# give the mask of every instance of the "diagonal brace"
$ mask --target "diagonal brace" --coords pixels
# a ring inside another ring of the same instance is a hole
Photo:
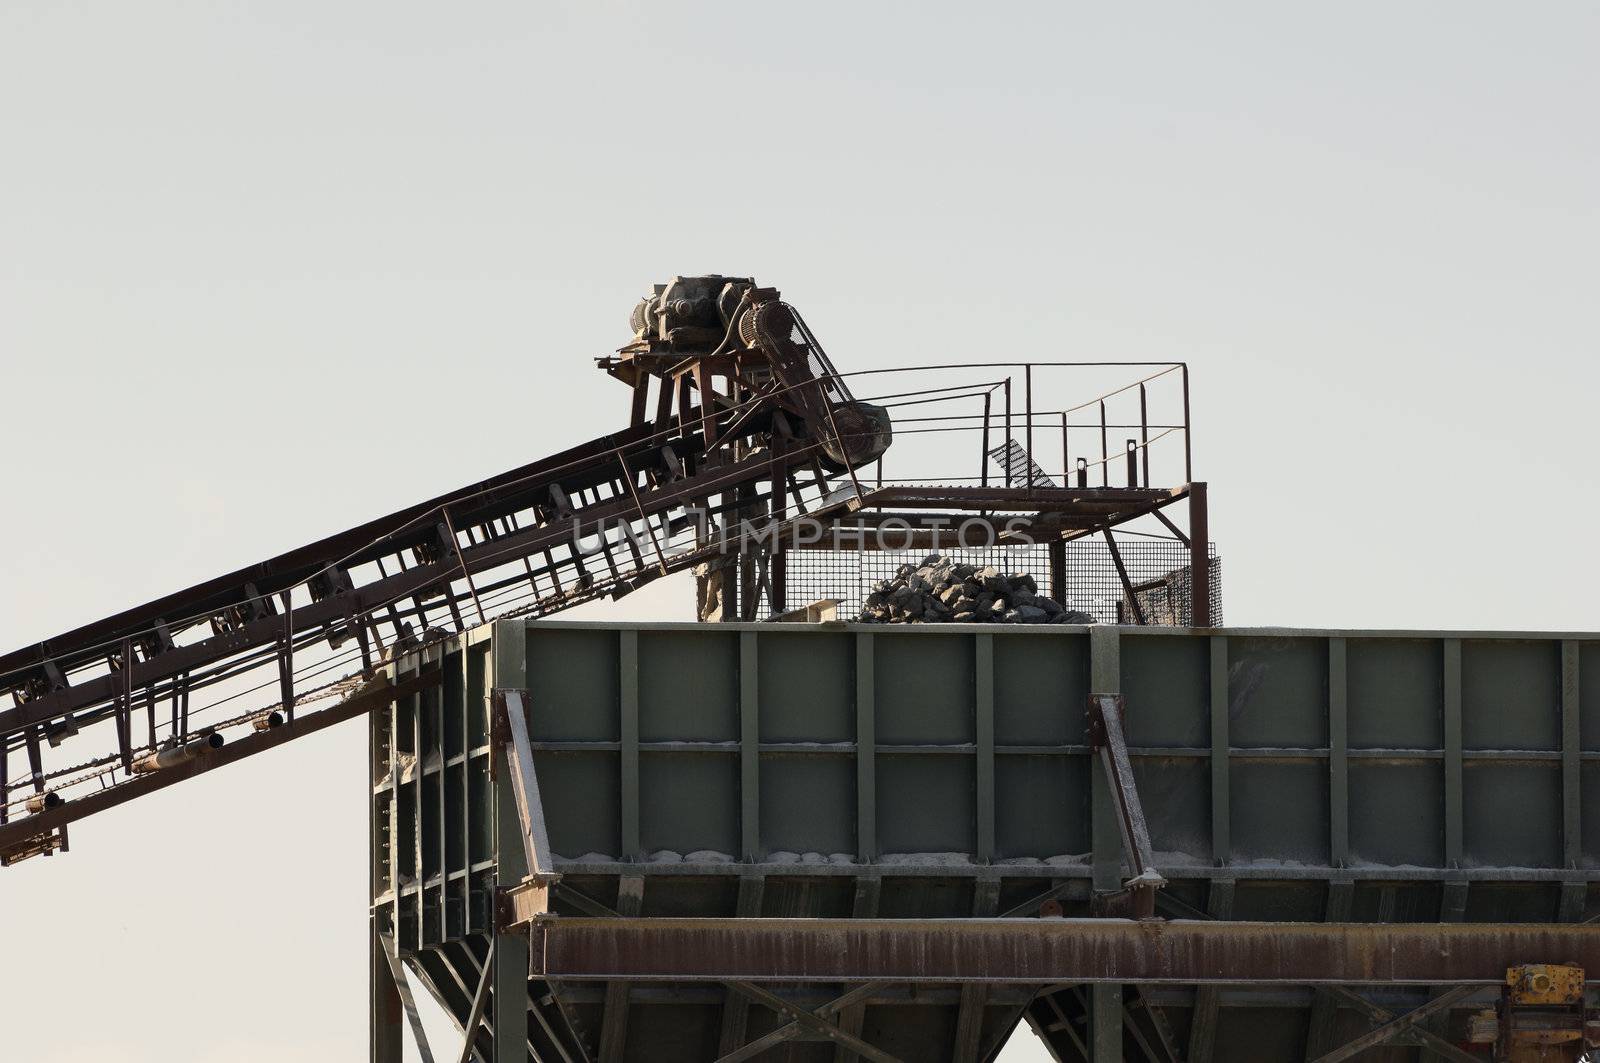
[[[737,992],[785,1016],[791,1022],[756,1041],[723,1057],[715,1063],[737,1063],[808,1030],[814,1031],[867,1059],[882,1063],[902,1063],[897,1058],[881,1051],[828,1021],[834,1015],[845,1010],[883,988],[887,983],[881,981],[865,983],[812,1012],[794,1006],[751,982],[723,980],[722,984],[731,991]],[[573,889],[562,887],[563,895],[581,908],[595,912],[603,918],[615,918],[619,914],[607,906]]]
[[[739,1063],[757,1057],[766,1050],[800,1035],[805,1028],[799,1020],[795,1020],[717,1059],[714,1063]],[[888,983],[870,982],[856,987],[849,992],[821,1006],[811,1013],[816,1018],[827,1022],[843,1011],[881,990]],[[738,986],[729,984],[731,990],[743,992]],[[850,1036],[847,1031],[836,1031],[845,1036]],[[838,1030],[829,1022],[829,1028]]]
[[[1439,1045],[1445,1045],[1453,1051],[1447,1054],[1448,1058],[1459,1059],[1466,1055],[1415,1024],[1430,1015],[1448,1008],[1458,1001],[1477,992],[1481,986],[1459,986],[1402,1015],[1393,1018],[1383,1025],[1318,1058],[1314,1063],[1340,1063],[1355,1056],[1366,1049],[1383,1044],[1402,1034],[1424,1034],[1423,1040],[1433,1037],[1428,1046],[1439,1052]],[[1353,998],[1365,1006],[1362,1010],[1376,1008],[1351,992],[1339,994],[1347,999]]]
[[[767,990],[753,983],[735,981],[726,983],[732,989],[788,1018],[793,1022],[842,1046],[875,1063],[903,1063],[898,1058],[880,1050],[809,1011],[791,1004]]]
[[[534,766],[526,713],[526,693],[515,689],[498,689],[493,692],[496,729],[502,743],[519,822],[528,872],[522,883],[511,890],[515,916],[510,922],[523,922],[548,912],[548,889],[560,876],[554,870],[546,822]]]
[[[1417,1026],[1407,1034],[1418,1039],[1428,1048],[1445,1059],[1460,1063],[1482,1063],[1482,1058],[1466,1052],[1424,1027]],[[1381,1024],[1391,1022],[1397,1017],[1394,1013],[1368,1000],[1348,987],[1331,985],[1326,991],[1365,1014],[1373,1021]]]
[[[472,1063],[474,1052],[474,1041],[479,1027],[483,1021],[489,1000],[493,979],[495,955],[494,940],[491,935],[488,955],[484,961],[468,1018],[463,1030],[464,1042],[457,1063]]]
[[[423,1063],[434,1063],[434,1058],[429,1045],[403,965],[397,953],[397,946],[392,935],[380,934],[383,952],[414,1037],[419,1054]]]
[[[1156,871],[1148,827],[1135,782],[1123,729],[1124,700],[1120,694],[1090,694],[1088,713],[1088,736],[1091,747],[1099,757],[1111,790],[1123,848],[1132,876],[1124,885],[1135,895],[1135,915],[1145,918],[1153,916],[1155,891],[1166,885],[1166,880]]]

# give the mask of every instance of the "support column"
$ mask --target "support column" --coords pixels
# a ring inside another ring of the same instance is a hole
[[[401,1000],[385,952],[385,946],[377,921],[378,917],[376,913],[369,916],[369,1063],[401,1063],[403,1039],[402,1026],[403,1021]]]
[[[607,982],[603,1007],[599,1054],[600,1063],[620,1063],[625,1053],[630,1006],[630,984],[623,981]],[[617,908],[619,916],[627,918],[637,917],[642,909],[644,878],[637,874],[625,876],[619,879]]]
[[[1215,867],[1227,866],[1231,858],[1230,729],[1229,650],[1227,636],[1217,635],[1209,639],[1209,680],[1211,827],[1212,858]]]
[[[1196,989],[1188,1045],[1187,1063],[1212,1063],[1219,1006],[1219,987],[1208,985]],[[1229,879],[1213,879],[1210,885],[1206,912],[1212,919],[1227,920],[1231,918],[1235,883]]]
[[[955,1040],[952,1055],[952,1063],[978,1063],[981,1036],[990,989],[986,983],[977,982],[962,984]],[[973,918],[993,918],[997,915],[1000,884],[999,878],[984,877],[975,882]]]
[[[876,763],[875,718],[875,663],[873,634],[861,632],[856,635],[856,695],[857,739],[856,760],[857,776],[857,848],[859,860],[865,865],[877,862],[875,769]]]
[[[1563,866],[1568,869],[1576,869],[1582,860],[1581,740],[1580,717],[1580,659],[1578,642],[1565,639],[1561,644],[1561,690],[1560,694],[1562,739],[1562,808]]]
[[[758,641],[755,631],[744,631],[739,634],[740,650],[740,753],[741,857],[746,862],[758,862],[762,857],[760,837],[759,684]]]
[[[872,919],[877,917],[881,892],[881,878],[874,870],[856,879],[851,918],[856,919]],[[866,1004],[862,1003],[853,1003],[839,1012],[838,1025],[843,1032],[858,1038],[863,1030]],[[835,1063],[856,1063],[861,1058],[852,1050],[840,1044],[835,1051]]]
[[[493,914],[493,1063],[526,1063],[528,1034],[529,939],[502,926],[500,905],[496,903]],[[502,759],[494,756],[494,835],[496,843],[496,895],[520,883],[529,873],[523,831],[510,774]],[[526,629],[522,621],[502,621],[495,624],[492,646],[492,682],[484,693],[487,700],[495,688],[526,688]],[[489,718],[493,719],[493,705],[489,705]]]
[[[976,830],[976,855],[979,863],[990,864],[996,857],[994,660],[993,634],[975,635],[975,692],[976,753],[975,776]]]
[[[1189,532],[1190,542],[1191,626],[1201,628],[1213,626],[1213,604],[1211,596],[1207,484],[1200,482],[1189,484]]]
[[[1464,844],[1464,813],[1462,657],[1461,639],[1449,638],[1444,640],[1442,650],[1443,678],[1443,699],[1445,846],[1445,867],[1455,869],[1461,866]]]
[[[1092,888],[1097,892],[1115,892],[1121,888],[1121,847],[1120,834],[1110,782],[1099,759],[1091,761]],[[1117,984],[1095,983],[1091,988],[1091,1063],[1122,1063],[1123,987]],[[1097,626],[1090,629],[1090,688],[1093,693],[1120,694],[1120,635],[1115,627]],[[1082,711],[1079,706],[1070,706],[1068,711]]]
[[[1334,1048],[1338,1005],[1335,995],[1326,989],[1317,989],[1314,994],[1305,1048],[1305,1060],[1315,1060]],[[1324,921],[1329,923],[1348,922],[1351,914],[1354,889],[1353,881],[1346,879],[1329,881]]]
[[[1347,647],[1345,638],[1335,637],[1328,640],[1328,682],[1329,798],[1330,818],[1329,861],[1331,867],[1345,868],[1349,861],[1348,728],[1347,721]]]
[[[379,909],[369,911],[369,1063],[402,1063],[401,1003],[388,962]],[[393,840],[398,834],[393,825],[398,813],[398,801],[392,803],[387,838],[382,836],[386,828],[380,813],[380,804],[370,795],[379,774],[380,755],[393,766],[392,729],[397,707],[393,703],[372,714],[368,722],[368,765],[372,766],[368,776],[369,848],[371,863],[369,871],[369,896],[377,897],[386,873],[398,878],[394,870]],[[391,779],[398,778],[398,770],[390,770]]]
[[[723,1005],[722,1023],[719,1040],[718,1056],[725,1056],[744,1046],[747,1042],[748,1020],[750,1005],[749,998],[730,989]],[[762,914],[765,880],[763,876],[756,874],[741,875],[735,915],[740,918],[757,918]]]

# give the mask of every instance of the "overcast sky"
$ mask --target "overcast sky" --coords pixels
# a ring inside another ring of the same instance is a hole
[[[122,3],[0,3],[0,350],[6,519],[0,523],[0,645],[22,645],[623,425],[627,394],[590,362],[625,340],[628,307],[651,283],[681,272],[753,274],[799,305],[842,369],[1017,356],[1188,360],[1194,372],[1196,475],[1209,481],[1231,624],[1587,630],[1596,627],[1596,292],[1600,287],[1600,9],[1589,3],[1100,4]],[[356,723],[74,827],[72,854],[0,871],[0,1045],[27,1061],[354,1060],[366,1051],[364,731]],[[636,619],[688,617],[690,591],[676,579],[599,613]]]

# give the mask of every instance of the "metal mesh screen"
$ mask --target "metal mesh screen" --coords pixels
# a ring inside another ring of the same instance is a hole
[[[929,554],[925,551],[856,550],[844,551],[803,549],[784,552],[787,603],[793,609],[821,599],[838,599],[840,617],[854,619],[875,581],[892,578],[901,564],[919,565]],[[1188,547],[1176,539],[1118,535],[1116,540],[1143,623],[1187,627],[1192,620]],[[1065,544],[1065,606],[1092,615],[1098,623],[1137,623],[1136,614],[1106,543],[1101,539],[1081,539]],[[1046,545],[1032,545],[942,549],[941,554],[957,563],[995,567],[1005,573],[1024,572],[1032,575],[1041,593],[1054,594]],[[1222,625],[1221,569],[1214,542],[1209,549],[1213,625]]]

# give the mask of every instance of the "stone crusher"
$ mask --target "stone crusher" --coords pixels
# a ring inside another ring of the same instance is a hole
[[[854,400],[800,316],[771,288],[721,276],[673,278],[633,309],[634,340],[600,364],[633,388],[632,415],[626,428],[294,550],[0,656],[0,690],[11,704],[0,713],[0,862],[64,850],[70,821],[386,703],[398,694],[378,677],[386,659],[501,615],[541,616],[605,596],[621,597],[644,583],[719,555],[709,529],[732,515],[831,514],[861,504],[852,469],[882,456],[893,436],[886,410]],[[250,685],[276,693],[275,703],[254,708],[229,698]],[[88,774],[65,767],[98,754]],[[653,418],[646,415],[652,380],[659,389]],[[206,714],[225,703],[231,715]]]
[[[828,519],[842,535],[893,518],[924,539],[952,521],[950,511],[998,525],[1003,513],[1026,512],[1052,536],[1087,535],[1187,498],[1198,566],[1205,562],[1204,483],[1153,489],[1130,457],[1128,486],[1062,487],[1034,482],[882,485],[880,463],[894,436],[887,407],[857,399],[794,307],[751,277],[677,276],[641,300],[630,315],[632,339],[598,365],[632,389],[629,423],[618,431],[0,656],[0,784],[0,863],[65,850],[70,822],[381,706],[405,694],[382,678],[387,662],[501,616],[541,617],[602,597],[618,598],[668,573],[704,566],[705,618],[754,619],[764,602],[773,615],[786,611],[784,573],[771,550],[745,550],[725,533],[753,522],[771,543],[798,519]],[[358,474],[362,456],[335,450],[324,472]],[[899,391],[899,399],[952,392],[944,375],[937,386]],[[1031,400],[1016,425],[1031,446],[1034,416]],[[1003,439],[1015,447],[1008,385]],[[881,482],[867,483],[862,468],[875,462]],[[985,412],[982,444],[988,449],[992,421]],[[1195,610],[1196,626],[1209,625],[1209,611]]]

